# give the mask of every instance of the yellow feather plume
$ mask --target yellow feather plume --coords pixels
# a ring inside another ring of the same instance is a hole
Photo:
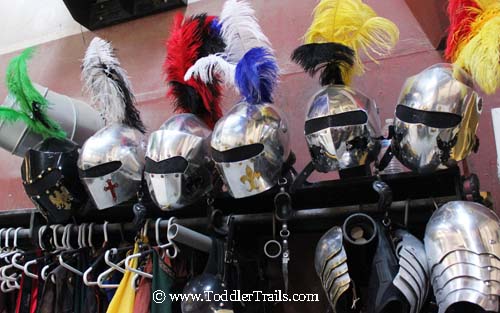
[[[348,73],[346,81],[354,74],[360,74],[364,72],[363,65],[359,56],[359,52],[363,51],[372,61],[377,62],[375,57],[387,55],[396,44],[399,38],[399,29],[392,21],[378,16],[372,8],[360,0],[323,0],[315,7],[313,21],[305,36],[305,44],[334,42],[342,44],[356,51],[355,67]]]
[[[495,92],[500,85],[500,16],[495,16],[482,23],[481,28],[477,32],[461,50],[455,63],[469,73],[480,88],[486,93],[491,94]]]
[[[475,9],[478,15],[471,24],[471,30],[469,36],[457,48],[456,58],[454,63],[468,72],[472,77],[478,86],[486,93],[490,94],[495,92],[500,85],[500,1],[496,0],[476,0],[480,9]]]

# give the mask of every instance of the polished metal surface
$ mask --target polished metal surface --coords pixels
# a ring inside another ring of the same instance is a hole
[[[424,242],[429,265],[434,275],[434,267],[439,263],[450,253],[459,250],[464,250],[472,252],[476,254],[490,254],[500,260],[500,221],[495,213],[486,207],[478,203],[463,201],[453,201],[447,203],[434,212],[429,221],[426,227]],[[481,267],[484,264],[476,264]]]
[[[214,295],[223,295],[227,290],[223,280],[212,274],[205,273],[191,279],[186,285],[183,290],[183,294],[192,295],[181,302],[181,309],[182,313],[201,313],[218,312],[233,313],[231,301],[223,299],[214,299]],[[202,301],[195,300],[195,296],[201,296]]]
[[[411,287],[410,283],[405,280],[402,276],[403,275],[397,275],[393,281],[394,286],[404,295],[410,306],[410,313],[417,313],[416,309],[418,306],[418,298],[417,294],[413,288]]]
[[[439,312],[446,312],[447,308],[456,303],[469,302],[485,309],[494,308],[498,309],[498,297],[500,293],[500,221],[495,213],[481,204],[464,201],[452,201],[440,207],[431,217],[427,225],[424,239],[428,262],[431,270],[431,279],[436,300],[439,306]]]
[[[332,258],[327,261],[323,269],[322,275],[320,277],[323,281],[327,281],[328,277],[330,277],[332,271],[336,271],[339,267],[343,267],[343,265],[346,269],[347,263],[346,264],[347,259],[347,255],[343,249],[341,251]]]
[[[329,289],[325,289],[334,313],[337,313],[337,310],[336,306],[339,299],[349,288],[351,283],[351,280],[348,273],[345,274],[337,278]]]
[[[318,242],[316,247],[314,263],[316,272],[321,281],[323,288],[329,299],[334,313],[336,311],[336,304],[341,295],[348,290],[351,282],[347,262],[347,256],[342,244],[342,230],[339,226],[334,226],[323,235]]]
[[[327,270],[324,277],[322,278],[323,286],[325,290],[329,290],[332,286],[332,285],[339,277],[348,273],[348,269],[347,262],[343,261],[345,262],[342,263],[336,267],[332,267]]]
[[[493,255],[488,253],[482,254],[478,254],[465,250],[458,250],[450,253],[444,257],[440,263],[436,264],[432,267],[432,276],[439,275],[450,266],[457,264],[471,264],[483,267],[491,267],[500,269],[500,259]]]
[[[221,153],[226,153],[230,150],[255,144],[263,144],[263,150],[258,154],[251,157],[229,162],[218,162],[214,159],[216,166],[232,196],[236,198],[242,198],[258,194],[270,189],[277,184],[280,177],[283,165],[290,153],[289,132],[287,123],[283,115],[273,106],[269,104],[253,105],[243,102],[236,105],[223,117],[215,125],[211,140],[211,148]]]
[[[114,206],[130,199],[136,195],[141,182],[143,168],[144,164],[145,144],[143,135],[137,130],[118,124],[112,124],[102,129],[87,140],[82,148],[78,162],[78,167],[82,170],[88,170],[100,165],[106,164],[115,161],[121,161],[120,168],[111,173],[97,177],[81,177],[94,201],[98,209],[105,209]]]
[[[495,281],[482,281],[478,279],[466,277],[458,277],[446,282],[443,286],[434,285],[434,293],[436,297],[438,304],[442,303],[445,299],[444,296],[447,295],[453,291],[458,290],[464,289],[477,291],[482,293],[486,295],[500,295],[500,283]]]
[[[407,79],[401,91],[397,105],[405,106],[417,110],[429,112],[440,112],[451,113],[461,117],[460,123],[456,126],[448,128],[438,128],[429,126],[424,123],[409,123],[401,120],[396,113],[394,121],[395,136],[392,140],[392,149],[399,161],[412,170],[424,173],[454,165],[468,156],[476,144],[476,132],[482,108],[482,100],[472,88],[471,80],[466,73],[450,64],[436,64],[426,69],[418,74]],[[450,146],[445,148],[442,144]]]
[[[439,286],[443,286],[450,280],[454,278],[461,277],[476,278],[485,281],[491,280],[500,283],[500,269],[493,267],[489,266],[481,267],[474,264],[466,264],[462,263],[452,265],[447,268],[441,273],[433,276],[432,281],[433,285]]]
[[[397,275],[393,282],[396,287],[404,294],[411,306],[411,311],[415,312],[419,312],[423,306],[427,297],[429,286],[429,276],[427,262],[423,243],[410,233],[404,230],[398,230],[394,232],[394,237],[397,243],[396,249],[399,259],[399,270]],[[414,292],[409,292],[410,290]]]
[[[356,111],[363,111],[367,117],[366,123],[362,124],[325,128],[306,135],[306,139],[315,168],[321,172],[327,172],[361,166],[374,160],[380,149],[379,137],[381,136],[381,127],[376,103],[358,91],[346,86],[333,85],[326,87],[313,96],[308,108],[306,116],[306,122],[311,123],[320,118]]]
[[[487,312],[498,312],[500,308],[499,305],[499,296],[486,295],[476,291],[467,289],[453,291],[445,296],[444,300],[439,305],[439,309],[438,313],[447,313],[450,306],[454,304],[461,305],[465,302],[475,304],[479,306]]]
[[[419,273],[417,272],[407,260],[400,256],[399,262],[400,268],[397,275],[401,275],[410,285],[417,295],[417,310],[420,310],[424,303],[426,296],[427,292],[427,288],[425,282],[421,280]]]
[[[174,173],[150,173],[145,170],[145,176],[152,199],[162,210],[181,208],[198,200],[212,189],[211,168],[211,163],[208,152],[208,139],[212,131],[195,115],[188,113],[176,115],[167,120],[159,129],[150,135],[145,156],[158,163],[175,157],[182,157],[187,161],[188,165],[184,172]]]
[[[337,255],[343,249],[342,240],[342,231],[340,227],[334,226],[323,235],[318,242],[316,246],[314,264],[316,271],[317,275],[321,277],[324,269],[328,261]]]

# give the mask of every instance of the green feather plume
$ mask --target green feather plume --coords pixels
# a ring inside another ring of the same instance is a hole
[[[28,75],[27,66],[27,62],[33,54],[34,48],[27,48],[20,55],[13,58],[10,62],[7,68],[6,80],[8,91],[16,100],[19,105],[20,112],[10,108],[0,107],[0,120],[4,120],[8,122],[15,122],[21,120],[28,126],[30,130],[39,134],[44,138],[57,138],[61,139],[66,137],[66,134],[58,124],[47,115],[48,103],[46,99],[39,93],[33,85]]]

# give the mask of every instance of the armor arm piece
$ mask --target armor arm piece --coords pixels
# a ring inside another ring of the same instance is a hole
[[[486,207],[478,203],[463,201],[453,201],[447,203],[434,212],[429,221],[426,228],[424,241],[428,262],[432,270],[435,265],[440,263],[449,253],[459,250],[463,250],[471,252],[475,254],[489,254],[500,260],[500,221],[495,213]]]
[[[325,233],[320,239],[316,247],[314,263],[316,272],[320,279],[324,290],[328,298],[334,313],[341,312],[338,308],[339,303],[343,303],[342,299],[346,292],[353,288],[347,263],[347,256],[342,243],[342,231],[340,227],[335,226]]]
[[[398,230],[393,234],[397,243],[396,249],[399,259],[399,270],[393,284],[404,294],[411,306],[411,312],[420,312],[427,298],[429,286],[429,275],[427,262],[423,243],[407,231],[403,230]],[[415,296],[416,301],[412,301]],[[411,293],[407,292],[411,289]],[[400,283],[405,281],[405,284]]]
[[[445,313],[460,305],[464,306],[472,310],[480,309],[490,312],[497,312],[499,307],[500,283],[499,279],[500,251],[500,221],[494,212],[478,203],[463,201],[452,201],[440,207],[431,217],[426,228],[424,240],[427,257],[431,271],[431,279],[440,313]]]

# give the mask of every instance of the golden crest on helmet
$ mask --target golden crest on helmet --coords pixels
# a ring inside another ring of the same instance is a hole
[[[72,196],[67,189],[63,186],[60,186],[52,192],[53,193],[49,195],[49,199],[52,204],[58,209],[70,210],[71,208],[71,202],[73,201],[73,197]]]
[[[240,180],[244,185],[247,181],[249,185],[249,189],[248,192],[250,192],[254,190],[258,190],[259,188],[258,184],[258,180],[261,176],[260,172],[254,171],[251,167],[247,165],[245,170],[246,174],[240,177]]]

